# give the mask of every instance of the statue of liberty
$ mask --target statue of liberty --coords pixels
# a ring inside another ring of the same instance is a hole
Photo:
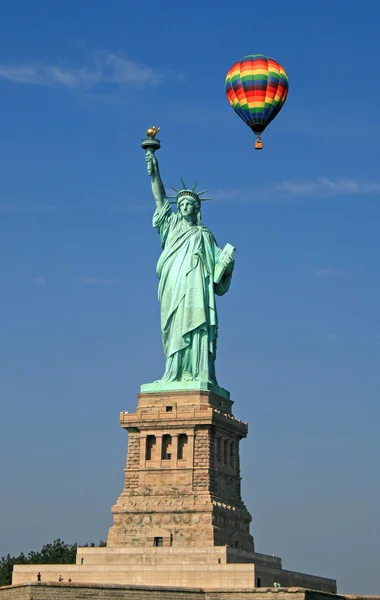
[[[227,244],[224,250],[219,248],[211,231],[203,225],[201,213],[201,196],[204,192],[195,192],[196,186],[189,190],[182,180],[183,189],[176,190],[176,196],[167,198],[160,174],[158,162],[154,152],[159,146],[154,134],[149,136],[149,129],[148,134],[151,144],[144,140],[148,173],[151,179],[152,190],[156,203],[156,209],[153,216],[153,224],[160,236],[162,252],[157,265],[157,273],[159,280],[158,293],[161,315],[161,327],[163,346],[166,359],[166,369],[160,382],[185,382],[198,381],[217,385],[215,373],[215,364],[218,330],[218,319],[215,299],[215,295],[222,296],[228,291],[234,266],[233,247]],[[177,213],[173,212],[171,203],[177,203]],[[168,198],[175,198],[174,202],[170,202]]]

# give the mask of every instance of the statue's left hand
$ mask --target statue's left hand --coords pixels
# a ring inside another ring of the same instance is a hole
[[[233,272],[235,260],[231,257],[229,256],[224,258],[223,257],[222,262],[223,265],[226,269],[225,274],[228,275],[229,275]]]

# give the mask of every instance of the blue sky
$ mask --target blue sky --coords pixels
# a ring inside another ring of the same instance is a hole
[[[238,247],[231,291],[219,301],[220,332],[217,366],[218,383],[231,391],[236,416],[250,422],[249,438],[241,444],[244,499],[253,516],[252,528],[257,550],[282,556],[285,568],[338,578],[339,592],[378,594],[378,564],[380,559],[379,406],[380,299],[379,264],[380,129],[377,106],[380,89],[378,78],[380,4],[372,1],[312,2],[273,0],[266,7],[220,1],[165,2],[4,0],[0,6],[1,182],[0,209],[0,388],[2,407],[0,446],[1,495],[0,554],[26,552],[61,536],[67,543],[105,540],[111,521],[110,508],[121,491],[127,438],[118,423],[119,410],[134,410],[140,384],[157,379],[163,372],[155,266],[160,250],[158,237],[151,225],[153,202],[140,143],[148,125],[161,125],[159,158],[164,183],[178,186],[179,177],[208,189],[215,201],[204,204],[203,221],[213,230],[220,247],[228,241]],[[271,55],[285,67],[291,84],[286,106],[264,134],[264,151],[253,151],[254,136],[232,111],[224,95],[224,76],[232,64],[249,52]]]

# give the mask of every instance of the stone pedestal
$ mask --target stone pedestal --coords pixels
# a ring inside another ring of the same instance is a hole
[[[241,498],[239,448],[240,440],[247,435],[248,425],[232,416],[232,401],[225,397],[206,390],[179,390],[142,393],[138,396],[138,406],[135,413],[121,413],[121,426],[128,431],[129,437],[124,489],[113,509],[114,523],[110,530],[107,543],[108,547],[205,546],[229,546],[250,552],[254,550],[253,539],[249,532],[251,517]]]
[[[39,571],[43,582],[57,581],[60,576],[77,584],[152,586],[142,594],[156,600],[158,586],[168,586],[166,592],[190,589],[216,590],[240,594],[279,583],[284,587],[299,586],[336,594],[336,584],[334,580],[283,570],[281,558],[256,553],[249,529],[251,517],[241,498],[239,444],[248,432],[248,425],[232,415],[232,402],[227,391],[204,383],[198,386],[188,382],[185,390],[178,384],[171,384],[170,389],[155,391],[152,384],[145,386],[138,398],[136,413],[120,413],[121,426],[129,433],[124,489],[112,509],[114,521],[109,531],[107,548],[78,548],[75,565],[14,565],[13,584],[21,584],[33,581]],[[121,596],[117,592],[109,598]],[[56,596],[63,599],[63,592]]]

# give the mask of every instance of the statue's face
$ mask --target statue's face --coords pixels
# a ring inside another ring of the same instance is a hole
[[[193,217],[195,220],[195,218],[196,213],[195,206],[192,200],[185,197],[184,197],[181,201],[179,205],[179,210],[181,215],[188,218]]]

